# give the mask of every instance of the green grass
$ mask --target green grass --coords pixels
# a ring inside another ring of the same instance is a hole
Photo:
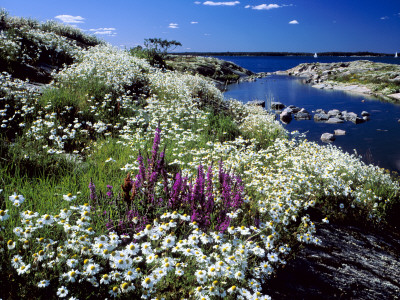
[[[335,81],[345,83],[352,83],[352,84],[356,83],[364,85],[372,85],[373,92],[382,92],[386,95],[399,92],[400,90],[400,82],[394,82],[390,80],[389,76],[384,73],[380,74],[380,72],[375,71],[371,71],[367,73],[355,74],[341,75],[337,75],[332,78]]]
[[[73,106],[73,111],[70,117],[75,117],[77,113],[81,112],[87,117],[90,113],[90,109],[91,103],[87,100],[99,101],[103,101],[105,95],[112,92],[112,89],[106,85],[103,81],[95,77],[87,79],[82,79],[74,82],[64,83],[61,87],[55,88],[50,88],[44,91],[42,95],[39,99],[38,104],[43,107],[50,104],[54,109],[54,111],[59,113],[67,106]]]

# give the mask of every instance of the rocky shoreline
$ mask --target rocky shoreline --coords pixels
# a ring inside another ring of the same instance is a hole
[[[274,299],[369,299],[373,300],[384,299],[400,299],[400,263],[399,259],[400,247],[400,236],[387,230],[375,230],[353,225],[325,224],[317,224],[317,237],[322,241],[321,245],[306,245],[296,253],[296,257],[288,262],[284,268],[280,269],[264,288],[264,291]]]
[[[359,61],[332,63],[304,63],[297,66],[286,71],[280,71],[273,73],[277,75],[286,75],[304,78],[304,83],[311,84],[313,87],[321,89],[336,90],[380,97],[390,101],[400,101],[400,66],[391,64],[377,63],[366,60],[357,60]]]

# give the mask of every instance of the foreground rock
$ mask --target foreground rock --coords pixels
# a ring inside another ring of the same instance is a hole
[[[291,261],[270,280],[263,291],[274,299],[358,299],[369,300],[400,299],[400,236],[387,231],[376,232],[371,230],[362,229],[358,227],[326,224],[318,224],[317,229],[317,237],[323,241],[321,246],[307,245],[297,254],[295,258]]]
[[[284,72],[275,72],[275,74],[282,74],[303,77],[305,82],[313,85],[313,87],[321,89],[332,89],[355,93],[379,96],[396,101],[400,101],[400,65],[377,63],[366,60],[357,60],[359,61],[332,63],[305,63],[297,66]]]

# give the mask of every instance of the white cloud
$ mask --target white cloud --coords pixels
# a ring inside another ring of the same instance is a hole
[[[277,4],[260,4],[262,5],[252,6],[252,9],[259,10],[268,10],[283,7]]]
[[[192,21],[191,24],[198,24],[198,22],[196,21]]]
[[[117,29],[115,28],[99,28],[95,29],[89,29],[89,31],[114,31]]]
[[[293,20],[288,23],[290,24],[299,24],[299,22],[297,20]]]
[[[288,5],[284,4],[283,5],[273,4],[261,4],[256,6],[246,5],[245,8],[250,8],[256,10],[269,10],[279,8],[291,6],[293,6],[292,4]]]
[[[387,16],[382,17],[380,19],[382,20],[386,20],[390,18]]]
[[[170,23],[168,27],[174,29],[175,29],[179,28],[177,23]]]
[[[211,36],[211,34],[205,33],[204,36]]]
[[[115,36],[116,34],[115,32],[111,31],[98,31],[94,32],[94,34],[101,35]]]
[[[85,23],[82,21],[86,20],[84,18],[80,16],[64,15],[59,15],[55,17],[55,18],[60,20],[65,23]]]
[[[202,2],[198,1],[193,2],[198,5],[201,4],[201,3]]]
[[[240,4],[240,2],[238,1],[221,2],[208,1],[203,2],[203,5],[216,6],[234,6]]]
[[[100,35],[115,36],[117,35],[116,30],[116,28],[97,28],[95,29],[89,29],[90,32],[96,35]]]

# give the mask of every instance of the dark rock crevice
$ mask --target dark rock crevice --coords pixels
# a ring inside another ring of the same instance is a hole
[[[355,226],[326,224],[318,224],[317,236],[324,242],[320,246],[307,245],[297,253],[295,258],[289,261],[286,266],[278,271],[274,278],[268,281],[265,287],[264,293],[268,294],[274,299],[390,299],[400,299],[400,234],[396,232],[391,232],[387,229],[378,231]]]

